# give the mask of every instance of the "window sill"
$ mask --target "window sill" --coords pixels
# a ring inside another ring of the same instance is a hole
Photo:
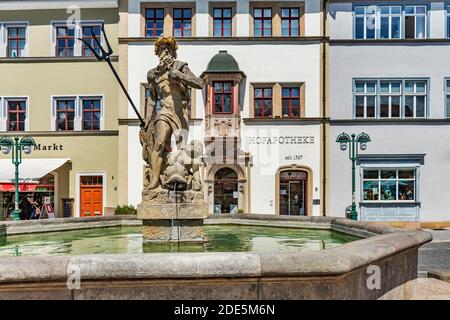
[[[353,43],[357,44],[382,43],[419,43],[423,42],[428,43],[433,42],[437,43],[444,42],[450,42],[450,38],[427,38],[423,39],[331,39],[329,40],[330,44],[340,44]]]
[[[222,42],[239,41],[249,41],[266,42],[264,41],[276,42],[281,41],[281,42],[318,41],[326,41],[330,38],[319,36],[306,36],[294,37],[276,36],[266,37],[246,36],[218,37],[209,36],[207,37],[184,37],[176,38],[177,42],[205,42],[218,41]],[[158,38],[140,37],[123,37],[119,39],[119,44],[138,43],[151,43],[155,42]]]
[[[0,57],[0,63],[37,63],[58,62],[97,62],[98,60],[94,57],[77,56],[73,57],[60,57],[55,56],[51,57],[24,57],[14,58]],[[116,62],[119,60],[118,56],[111,56],[111,61]]]
[[[421,202],[417,202],[413,201],[411,202],[393,201],[389,201],[387,202],[360,202],[359,205],[361,207],[376,207],[383,206],[387,207],[388,206],[392,207],[409,206],[420,206],[421,204]]]
[[[268,124],[279,123],[288,124],[318,122],[319,122],[323,120],[323,118],[317,117],[310,117],[306,118],[305,117],[301,118],[244,118],[243,121],[246,124]]]

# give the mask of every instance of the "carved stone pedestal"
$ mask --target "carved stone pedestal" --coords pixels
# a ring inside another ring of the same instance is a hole
[[[145,242],[204,242],[204,236],[203,219],[207,217],[207,205],[204,201],[202,192],[189,190],[187,191],[171,191],[164,189],[158,189],[143,192],[143,199],[140,205],[138,205],[138,218],[143,220],[143,236]]]

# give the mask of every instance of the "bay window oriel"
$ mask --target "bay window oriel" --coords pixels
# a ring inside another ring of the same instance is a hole
[[[213,84],[213,104],[212,109],[214,114],[229,114],[233,113],[234,108],[233,107],[233,88],[234,84],[230,81],[214,81]]]

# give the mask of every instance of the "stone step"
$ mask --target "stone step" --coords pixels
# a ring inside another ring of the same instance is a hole
[[[450,300],[450,284],[446,282],[432,278],[420,278],[411,280],[402,285],[395,288],[378,299],[380,300]]]

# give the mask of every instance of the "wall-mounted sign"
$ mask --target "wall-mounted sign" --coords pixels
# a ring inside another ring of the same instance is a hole
[[[285,156],[285,160],[289,161],[296,160],[301,160],[303,159],[303,155],[287,155],[289,156]]]
[[[53,144],[47,145],[41,144],[37,144],[34,149],[34,150],[39,151],[61,151],[65,150],[62,148],[64,148],[62,144],[58,144],[54,143]]]
[[[315,137],[313,136],[287,136],[267,137],[263,137],[257,136],[259,137],[250,137],[248,138],[249,144],[314,144],[315,142]]]

